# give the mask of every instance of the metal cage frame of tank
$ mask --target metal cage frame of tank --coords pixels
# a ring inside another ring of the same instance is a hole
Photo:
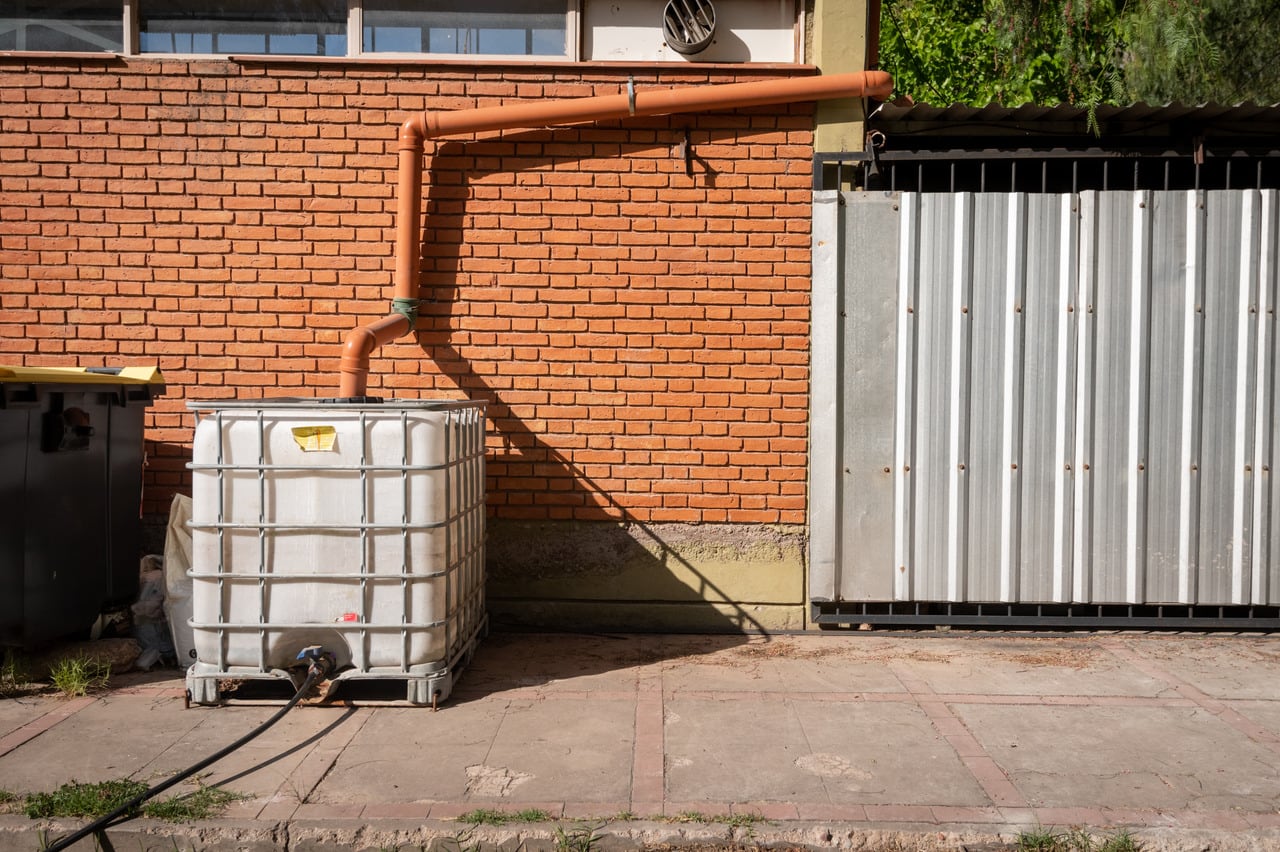
[[[191,619],[192,632],[213,631],[217,634],[218,660],[197,660],[189,669],[186,681],[189,701],[199,704],[222,703],[221,680],[282,680],[296,685],[301,679],[300,671],[266,665],[268,634],[284,631],[305,635],[340,634],[349,647],[362,647],[361,663],[334,674],[330,681],[393,680],[405,682],[407,703],[433,706],[449,697],[457,672],[467,663],[487,628],[484,593],[485,453],[484,402],[387,401],[383,403],[349,404],[300,399],[244,401],[188,402],[198,421],[208,416],[217,419],[217,461],[210,463],[191,462],[190,470],[215,474],[219,503],[213,521],[202,521],[194,509],[190,529],[218,535],[217,564],[212,572],[192,564],[193,599],[206,584],[216,584],[219,618],[210,624]],[[353,622],[266,622],[267,595],[274,582],[304,582],[305,575],[275,575],[267,564],[268,544],[274,535],[310,531],[330,533],[347,532],[360,537],[361,564],[359,572],[321,575],[324,582],[359,582],[361,607],[368,607],[370,583],[400,580],[403,605],[401,623],[381,624],[370,621],[364,611]],[[265,431],[268,412],[282,410],[358,416],[362,441],[358,465],[282,465],[266,463]],[[360,479],[360,519],[349,524],[280,524],[266,518],[266,487],[270,477],[287,473],[317,474],[326,472],[357,473]],[[399,523],[370,520],[368,481],[373,474],[399,473],[406,507],[413,475],[434,471],[456,471],[457,489],[445,485],[445,520],[417,525],[402,515]],[[415,410],[445,413],[445,463],[409,466],[409,418]],[[224,413],[256,410],[258,462],[254,464],[226,463]],[[377,463],[370,458],[368,421],[376,414],[399,413],[402,456],[400,464]],[[228,473],[244,474],[247,470],[258,477],[260,516],[256,523],[227,519]],[[443,527],[445,562],[437,571],[407,572],[411,534]],[[406,622],[412,584],[443,579],[445,611],[441,618],[417,623]],[[400,572],[377,571],[368,562],[369,536],[376,532],[399,532],[404,556]],[[258,580],[258,621],[236,620],[227,611],[227,580]],[[411,664],[408,650],[413,632],[444,629],[446,654],[441,659]],[[229,531],[250,531],[258,534],[258,558],[256,566],[228,565],[225,537]],[[399,666],[370,666],[367,659],[372,635],[399,632],[401,657]],[[258,633],[259,665],[228,664],[226,657],[230,633]],[[462,527],[461,542],[450,541],[456,526]],[[456,607],[452,606],[455,581],[460,585]]]

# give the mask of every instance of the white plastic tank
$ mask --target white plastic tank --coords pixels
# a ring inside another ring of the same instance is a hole
[[[198,419],[193,446],[192,543],[192,631],[197,660],[188,673],[188,689],[197,704],[218,701],[219,679],[289,677],[302,648],[317,644],[337,657],[337,679],[385,678],[406,680],[408,701],[419,705],[447,698],[455,669],[469,656],[484,627],[484,403],[404,401],[362,404],[308,400],[266,400],[249,402],[191,402]]]

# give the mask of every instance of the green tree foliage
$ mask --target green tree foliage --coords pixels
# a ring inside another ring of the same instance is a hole
[[[1280,102],[1280,65],[1271,58],[1280,37],[1280,0],[882,0],[881,66],[895,75],[897,93],[935,104],[1039,104],[1076,103],[1092,108],[1105,102]]]
[[[1217,102],[1230,104],[1242,102],[1280,103],[1280,64],[1274,59],[1280,32],[1280,4],[1275,0],[1150,0],[1127,11],[1125,52],[1123,58],[1126,86],[1133,99],[1151,102],[1181,101],[1187,103]]]

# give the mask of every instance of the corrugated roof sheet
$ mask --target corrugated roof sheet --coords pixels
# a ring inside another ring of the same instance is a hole
[[[1088,110],[1085,106],[1069,104],[1042,106],[1031,104],[1011,107],[994,104],[983,106],[956,104],[941,107],[924,104],[899,105],[886,103],[876,111],[875,120],[886,122],[959,122],[974,123],[1071,122],[1087,120]],[[1140,122],[1163,123],[1190,119],[1199,122],[1225,122],[1232,123],[1261,119],[1280,123],[1280,105],[1262,105],[1247,103],[1228,105],[1213,103],[1194,105],[1175,103],[1160,105],[1138,103],[1126,106],[1101,105],[1096,108],[1096,118],[1101,123],[1113,122],[1130,123]]]

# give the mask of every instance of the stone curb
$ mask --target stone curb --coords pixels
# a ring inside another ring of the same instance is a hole
[[[695,823],[561,821],[548,823],[495,826],[473,826],[448,820],[297,820],[285,822],[218,820],[175,824],[140,818],[109,829],[104,846],[87,837],[72,849],[79,852],[104,848],[133,852],[379,852],[390,850],[440,852],[619,852],[643,849],[731,849],[776,848],[849,852],[1003,852],[1014,849],[1019,830],[1016,826],[894,826],[804,821],[759,823],[745,827]],[[1280,831],[1267,829],[1242,832],[1165,828],[1143,828],[1132,831],[1143,852],[1268,852],[1280,848]],[[0,815],[0,852],[36,852],[84,823],[68,820],[30,820],[22,816]]]

